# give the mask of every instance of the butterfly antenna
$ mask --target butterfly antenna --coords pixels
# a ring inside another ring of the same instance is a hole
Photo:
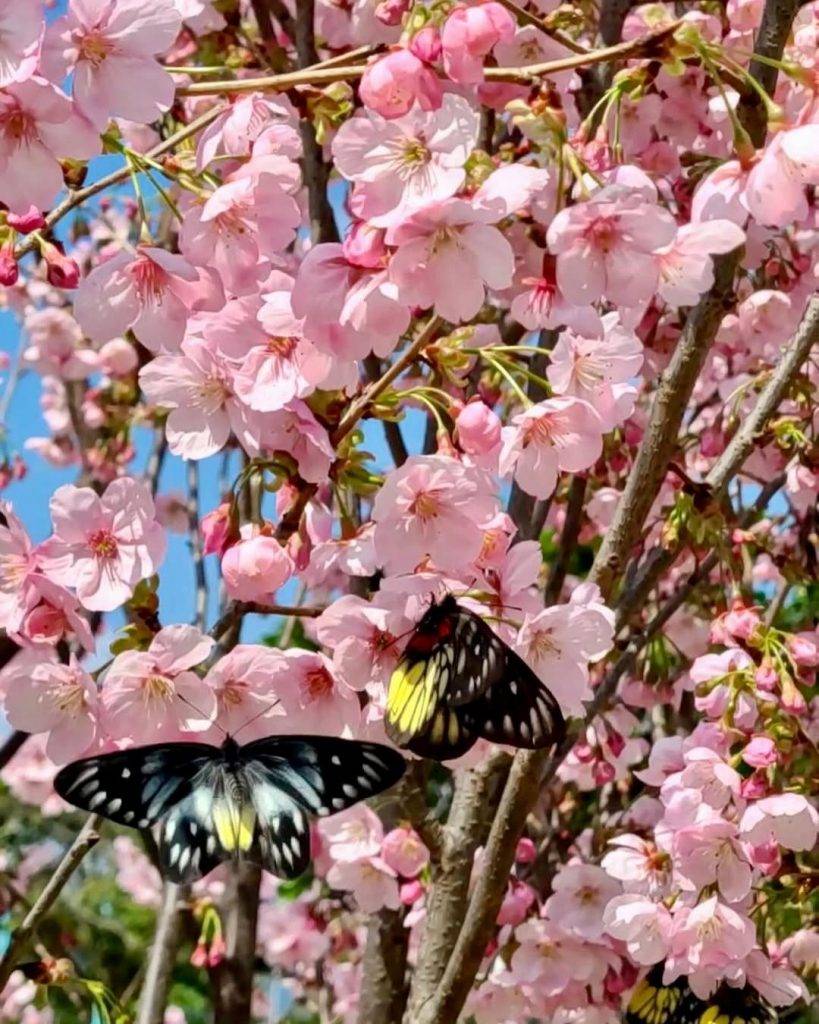
[[[270,711],[281,703],[278,697],[274,702],[263,708],[242,724],[233,734],[234,738],[243,730],[265,715]]]
[[[203,719],[207,719],[208,715],[204,711],[183,695],[177,692],[176,695],[179,699],[201,715]],[[228,735],[227,731],[215,718],[211,724],[212,724],[226,736]]]

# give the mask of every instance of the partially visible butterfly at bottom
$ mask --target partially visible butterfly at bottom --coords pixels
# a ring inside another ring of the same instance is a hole
[[[663,983],[664,964],[655,966],[637,986],[630,1000],[625,1018],[626,1024],[776,1024],[779,1015],[750,984],[738,989],[723,983],[710,998],[702,1000],[692,991],[685,977],[681,977],[668,984]]]
[[[62,768],[55,778],[55,789],[68,803],[126,826],[143,829],[159,824],[159,860],[166,879],[178,883],[196,881],[226,859],[243,857],[256,862],[278,877],[293,878],[303,873],[310,861],[310,818],[335,814],[392,786],[403,774],[406,762],[399,753],[383,745],[329,737],[292,735],[268,737],[241,746],[229,735],[220,747],[199,743],[156,744],[83,759]]]

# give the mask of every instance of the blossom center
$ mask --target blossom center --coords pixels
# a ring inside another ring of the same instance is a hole
[[[25,111],[12,97],[4,97],[0,109],[0,128],[7,139],[16,143],[31,142],[37,138],[36,122],[32,115]]]
[[[329,696],[333,690],[333,680],[326,668],[321,666],[308,672],[305,678],[305,686],[310,700],[318,700]]]
[[[297,346],[297,338],[286,336],[272,336],[268,337],[266,347],[268,352],[281,358],[289,358]]]
[[[147,256],[139,256],[131,266],[131,274],[140,297],[143,302],[151,301],[160,302],[165,288],[167,274],[161,267]]]
[[[27,573],[28,567],[28,561],[24,556],[17,554],[9,554],[0,558],[0,593],[14,593],[20,588]]]
[[[83,710],[86,702],[86,695],[85,690],[80,680],[75,675],[71,680],[61,685],[56,695],[55,706],[58,711],[70,714],[76,714]]]
[[[221,699],[224,706],[237,706],[243,703],[246,695],[247,688],[247,684],[240,680],[230,679],[223,686],[221,694]]]
[[[417,167],[425,165],[429,162],[430,156],[430,151],[424,142],[420,138],[407,139],[403,149],[402,157],[404,165],[408,167]]]
[[[118,547],[116,539],[110,531],[106,529],[101,529],[92,533],[88,538],[88,545],[95,557],[104,560],[109,560],[114,558],[118,552]]]
[[[143,695],[146,703],[155,700],[169,701],[173,694],[173,686],[171,682],[167,677],[160,674],[154,674],[145,678],[143,684]]]
[[[440,511],[440,506],[437,498],[429,492],[421,491],[416,496],[410,508],[411,512],[423,521],[428,521],[436,518]]]
[[[106,58],[114,49],[114,44],[103,36],[99,31],[94,30],[81,37],[78,43],[79,59],[89,62],[94,68],[98,68]]]
[[[619,236],[616,218],[608,217],[599,217],[593,221],[586,231],[586,237],[598,249],[605,253],[609,252],[616,246]]]

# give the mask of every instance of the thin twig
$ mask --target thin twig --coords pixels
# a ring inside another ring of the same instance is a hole
[[[348,433],[349,434],[371,405],[390,385],[406,369],[415,361],[418,356],[433,340],[443,322],[439,316],[433,316],[415,339],[401,355],[383,374],[380,379],[370,385],[360,397],[354,401],[334,432],[331,439],[335,448]]]
[[[564,523],[557,554],[544,591],[544,600],[547,605],[553,604],[559,599],[571,557],[575,549],[583,518],[583,508],[586,490],[586,478],[574,475],[569,488]]]
[[[518,20],[535,27],[576,54],[585,54],[589,52],[587,48],[578,43],[573,39],[558,29],[551,27],[547,20],[517,4],[512,0],[497,0],[505,8]]]
[[[18,961],[21,952],[35,931],[40,921],[48,912],[83,859],[99,840],[98,828],[101,822],[100,816],[91,814],[88,818],[69,849],[20,925],[11,934],[9,945],[0,962],[0,992],[3,990]]]
[[[126,165],[81,189],[72,192],[45,217],[46,228],[51,229],[67,214],[93,196],[127,179],[131,173],[131,168]],[[218,104],[213,107],[154,147],[146,152],[145,157],[154,158],[174,149],[177,144],[194,135],[213,121],[226,109],[225,105]],[[30,234],[15,250],[15,258],[19,259],[37,247],[37,240]]]
[[[188,495],[187,499],[188,541],[193,563],[195,583],[195,618],[193,623],[204,630],[206,620],[208,599],[208,589],[205,568],[202,537],[199,521],[199,488],[198,463],[191,459],[187,464],[187,481]]]
[[[675,22],[653,32],[626,42],[566,58],[520,67],[484,68],[486,80],[526,84],[558,72],[615,60],[629,59],[650,54],[654,48],[677,29],[681,22]],[[364,74],[369,65],[361,64],[338,67],[311,67],[298,71],[254,78],[194,83],[176,90],[179,96],[225,94],[261,91],[284,91],[302,85],[318,85],[357,78]]]

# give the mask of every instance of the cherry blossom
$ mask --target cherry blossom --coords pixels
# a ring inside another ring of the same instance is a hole
[[[104,611],[111,610],[129,598],[138,582],[153,575],[162,563],[165,554],[166,538],[155,518],[154,503],[146,487],[132,478],[124,477],[112,482],[100,498],[92,489],[65,485],[57,490],[51,499],[50,508],[54,533],[41,548],[41,559],[46,572],[56,581],[75,588],[79,600],[87,609]]]

